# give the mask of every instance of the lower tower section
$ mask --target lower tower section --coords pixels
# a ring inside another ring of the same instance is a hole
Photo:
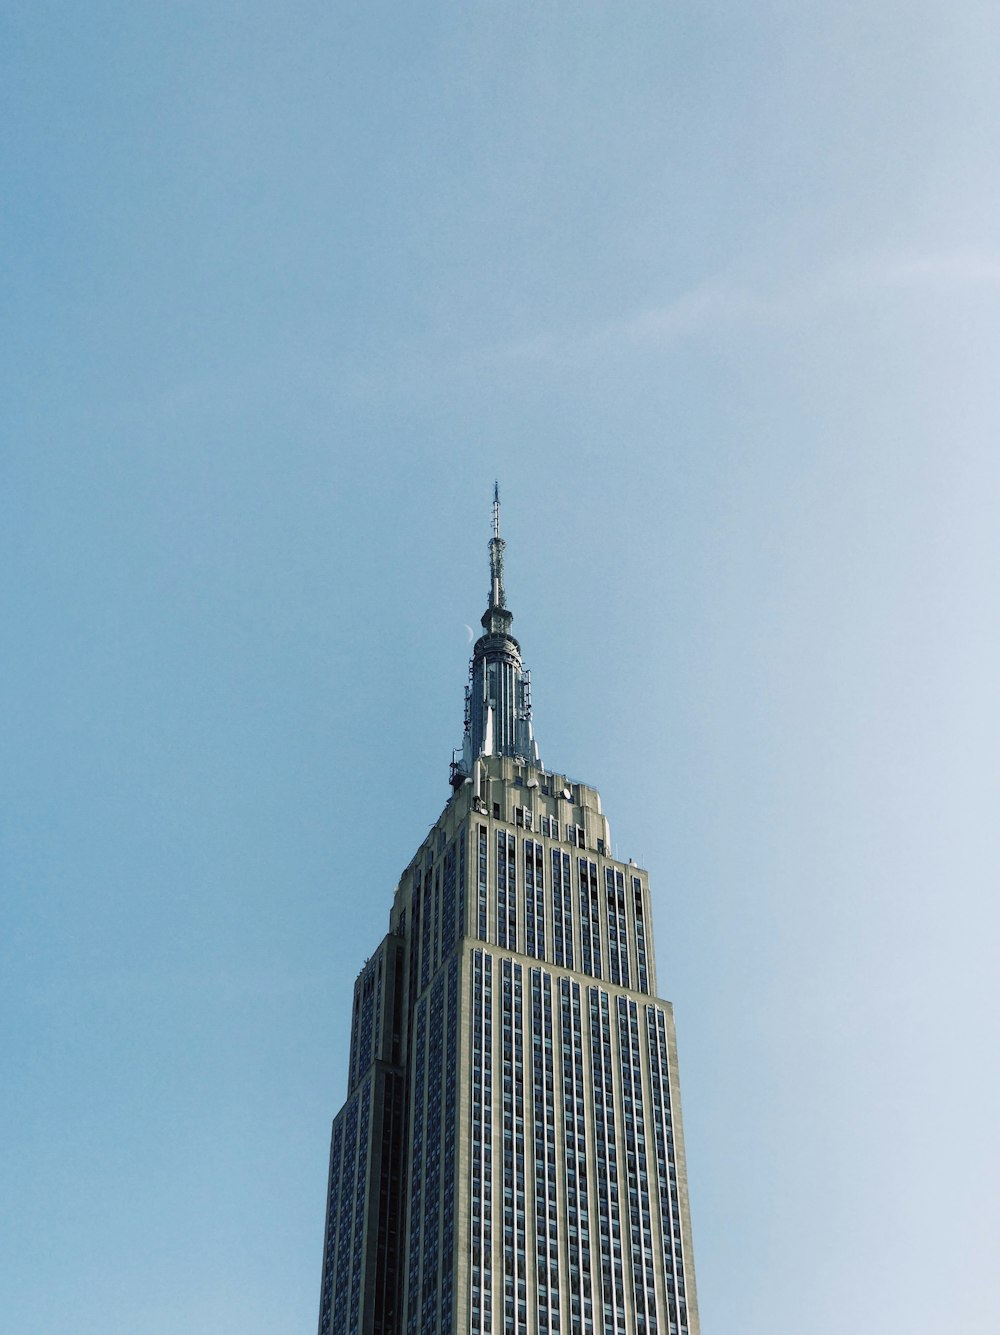
[[[348,1098],[333,1127],[319,1335],[699,1335],[672,1009],[657,996],[647,873],[609,857],[610,836],[596,791],[508,756],[480,757],[468,782],[461,783],[400,881],[393,903],[391,930],[355,985]]]
[[[362,971],[355,986],[348,1099],[332,1127],[319,1326],[319,1335],[364,1331],[371,1335],[399,1335],[403,1264],[402,1247],[406,1189],[407,1072],[401,1058],[404,1011],[403,940],[389,935]]]

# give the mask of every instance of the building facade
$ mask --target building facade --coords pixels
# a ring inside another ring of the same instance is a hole
[[[451,762],[451,799],[398,882],[386,935],[355,983],[347,1099],[333,1123],[318,1335],[699,1335],[672,1007],[658,995],[647,872],[612,858],[608,824],[596,790],[543,767],[532,733],[529,683],[506,604],[498,498],[495,492],[488,606],[470,666],[463,747]]]

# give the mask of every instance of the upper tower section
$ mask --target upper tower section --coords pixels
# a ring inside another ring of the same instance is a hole
[[[500,505],[498,485],[494,486],[492,533],[489,544],[490,586],[488,605],[481,619],[484,633],[475,643],[470,668],[470,683],[466,689],[465,726],[461,761],[454,762],[452,780],[457,785],[470,775],[475,758],[482,755],[505,755],[541,765],[531,725],[530,676],[523,668],[518,641],[510,633],[513,616],[507,607],[503,578],[503,556],[505,544],[500,532]]]

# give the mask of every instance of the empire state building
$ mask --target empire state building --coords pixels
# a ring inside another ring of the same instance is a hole
[[[609,824],[596,789],[543,766],[532,732],[530,688],[505,596],[499,498],[494,494],[489,601],[469,669],[463,746],[451,763],[451,798],[398,881],[386,935],[361,970],[354,987],[347,1098],[333,1122],[318,1335],[699,1335],[672,1006],[658,995],[648,873],[612,857]]]

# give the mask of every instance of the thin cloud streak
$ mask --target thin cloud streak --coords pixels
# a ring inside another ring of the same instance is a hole
[[[898,290],[990,288],[1000,286],[1000,256],[976,251],[957,250],[920,253],[910,252],[843,261],[788,283],[756,288],[717,276],[684,292],[673,301],[577,331],[544,331],[500,345],[496,355],[510,361],[562,364],[648,347],[676,344],[693,337],[739,327],[791,325],[819,310],[889,290]]]
[[[497,351],[503,358],[515,361],[571,361],[583,356],[632,347],[680,341],[688,336],[732,325],[751,322],[765,311],[754,293],[719,279],[712,279],[687,291],[670,303],[592,326],[588,329],[562,333],[546,331],[501,345]]]
[[[312,349],[282,368],[282,385],[292,376],[314,391],[332,394],[339,399],[369,399],[391,393],[418,393],[433,385],[512,370],[568,370],[595,362],[670,349],[701,339],[752,330],[791,331],[826,311],[892,295],[931,299],[977,292],[991,294],[1000,286],[1000,253],[958,248],[950,250],[908,250],[848,258],[783,280],[742,281],[722,274],[709,277],[665,303],[586,325],[544,329],[496,342],[456,347],[433,347],[424,342],[400,346],[360,362],[351,357],[329,361],[317,359]],[[233,395],[252,392],[251,385],[242,382],[229,388]],[[206,387],[218,395],[219,387],[213,380]]]
[[[887,268],[885,281],[890,284],[936,284],[958,288],[966,286],[984,285],[989,286],[1000,285],[1000,256],[974,251],[954,251],[902,256]]]

